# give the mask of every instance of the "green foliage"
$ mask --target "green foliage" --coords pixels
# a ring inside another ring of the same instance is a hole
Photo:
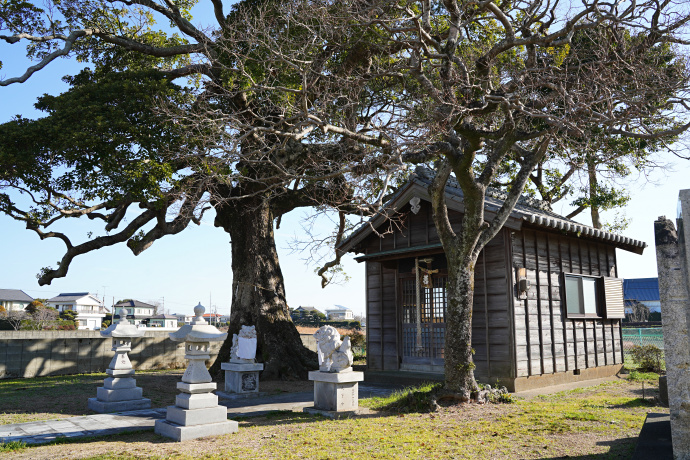
[[[322,320],[314,318],[293,317],[293,323],[299,326],[316,327],[320,327],[325,325],[329,325],[337,328],[350,329],[361,329],[361,323],[358,321],[349,321],[345,320],[341,321],[331,320]]]
[[[17,451],[22,450],[28,447],[26,443],[20,440],[21,441],[14,441],[4,442],[0,443],[0,452],[13,452]]]
[[[660,373],[664,366],[663,351],[655,345],[645,345],[643,346],[635,345],[630,351],[634,362],[638,365],[638,371]]]
[[[25,310],[28,314],[32,314],[32,315],[38,310],[42,308],[48,308],[39,300],[33,300],[25,309]]]
[[[78,312],[71,310],[65,310],[61,312],[60,313],[60,318],[65,321],[69,321],[73,322],[75,321],[77,316],[78,316]]]
[[[638,382],[658,382],[659,377],[659,373],[655,372],[641,372],[637,370],[631,370],[627,377],[628,380]]]
[[[20,325],[19,330],[39,330],[41,329],[38,323],[34,321],[31,319],[25,319],[23,320],[22,320]]]
[[[351,348],[361,348],[365,347],[366,343],[366,337],[359,329],[355,329],[350,333],[345,335],[343,338],[346,336],[350,338]]]
[[[181,142],[179,130],[152,111],[154,98],[172,98],[181,103],[185,92],[154,72],[129,72],[99,76],[88,70],[68,79],[72,86],[71,90],[59,96],[45,95],[39,99],[36,108],[47,113],[46,117],[35,120],[29,120],[19,117],[0,126],[0,137],[4,138],[0,150],[0,179],[11,179],[41,196],[48,186],[82,200],[122,200],[125,196],[129,199],[158,200],[164,193],[161,187],[167,187],[173,179],[173,170],[161,153]],[[51,218],[55,212],[48,204],[32,207],[32,217],[36,224]],[[14,208],[9,195],[0,193],[0,210],[12,215]],[[57,204],[68,204],[58,199]]]

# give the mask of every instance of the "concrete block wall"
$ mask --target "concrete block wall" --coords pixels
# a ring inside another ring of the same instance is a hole
[[[0,331],[0,379],[15,378],[27,378],[45,376],[105,372],[114,355],[112,348],[111,339],[102,337],[98,331],[85,331]],[[184,356],[184,343],[173,342],[169,337],[169,331],[147,331],[143,337],[133,339],[132,350],[128,355],[135,370],[183,368],[187,365]],[[316,352],[316,342],[311,334],[301,334],[302,342],[308,348]],[[214,361],[222,343],[214,341],[211,345],[211,360],[207,365]]]
[[[0,331],[0,379],[9,378],[26,378],[42,376],[102,372],[106,370],[114,355],[111,339],[102,337],[98,331]],[[158,369],[181,368],[186,366],[184,355],[184,344],[170,341],[168,331],[147,331],[143,337],[133,339],[132,350],[128,354],[135,369]],[[212,363],[221,346],[221,342],[213,342],[211,346]]]
[[[316,341],[315,337],[311,334],[300,334],[303,345],[307,348],[315,352],[317,351]]]

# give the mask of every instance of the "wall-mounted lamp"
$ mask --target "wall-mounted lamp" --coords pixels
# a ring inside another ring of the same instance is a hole
[[[523,300],[527,298],[527,293],[530,287],[530,281],[526,277],[526,268],[522,267],[523,268],[518,268],[517,273],[517,277],[518,279],[517,284],[518,298]]]

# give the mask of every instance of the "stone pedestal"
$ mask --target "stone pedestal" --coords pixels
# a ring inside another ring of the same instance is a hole
[[[176,405],[167,407],[166,420],[157,420],[154,427],[155,433],[171,438],[177,441],[184,441],[204,437],[238,432],[238,423],[227,419],[227,408],[218,405],[218,397],[212,393],[216,388],[216,383],[212,382],[199,384],[192,384],[181,382],[176,387],[182,392],[176,398]]]
[[[314,409],[322,411],[345,412],[355,412],[358,408],[358,382],[363,381],[364,377],[363,372],[358,372],[354,371],[333,373],[329,372],[311,371],[308,376],[309,380],[314,381]]]
[[[259,373],[264,367],[262,363],[242,363],[230,362],[221,364],[221,369],[225,371],[225,392],[229,393],[244,394],[251,394],[259,392]]]
[[[127,352],[131,351],[131,337],[142,336],[144,331],[139,331],[124,318],[116,324],[103,331],[101,335],[114,338],[112,350],[116,352],[106,372],[109,376],[104,381],[104,386],[97,388],[97,397],[88,399],[88,409],[101,413],[109,413],[145,409],[149,409],[151,405],[151,400],[143,397],[143,389],[136,386],[136,381],[133,377],[135,372],[128,357]]]
[[[207,324],[203,317],[204,308],[200,304],[194,309],[196,316],[191,325],[185,325],[169,337],[174,341],[185,341],[185,358],[190,361],[181,381],[177,385],[177,389],[181,392],[176,398],[176,405],[167,407],[166,420],[156,420],[154,429],[155,433],[180,441],[210,436],[233,433],[238,431],[238,423],[227,419],[227,408],[218,405],[218,397],[212,392],[217,389],[205,365],[205,361],[210,359],[209,350],[211,341],[223,341],[227,335],[219,332],[216,328]]]

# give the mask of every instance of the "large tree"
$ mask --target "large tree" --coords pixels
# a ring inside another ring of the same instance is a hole
[[[586,156],[584,161],[572,159],[579,169],[605,160],[601,149],[591,149],[590,140],[672,139],[687,130],[688,71],[684,53],[686,25],[690,18],[687,8],[672,0],[604,2],[589,0],[563,3],[557,1],[422,1],[416,2],[378,2],[357,19],[398,47],[387,61],[380,60],[376,74],[398,78],[408,94],[416,94],[405,110],[391,115],[391,125],[399,127],[392,137],[405,162],[432,164],[435,174],[429,189],[435,222],[448,262],[445,367],[446,387],[466,397],[476,388],[472,362],[471,329],[475,264],[481,250],[503,227],[533,173],[549,152],[557,151]],[[513,171],[507,183],[503,205],[491,219],[484,214],[484,202],[490,186],[500,177],[506,163],[512,163]],[[445,201],[445,185],[454,178],[464,194],[464,212],[460,231],[452,230]]]
[[[232,244],[232,334],[243,324],[256,324],[266,377],[306,377],[306,370],[316,367],[315,354],[304,348],[288,313],[284,286],[274,239],[274,226],[281,216],[298,207],[315,206],[366,210],[366,199],[357,192],[358,181],[386,162],[385,155],[371,155],[386,142],[370,134],[372,121],[387,108],[385,81],[372,84],[356,76],[366,73],[375,37],[363,42],[339,2],[298,1],[294,2],[244,1],[226,12],[221,1],[211,1],[217,28],[205,32],[190,23],[189,2],[129,0],[123,2],[83,1],[51,3],[50,11],[22,2],[4,3],[0,12],[0,28],[10,32],[0,38],[11,44],[29,41],[29,53],[40,61],[22,76],[5,80],[0,85],[20,83],[61,55],[72,54],[91,63],[94,68],[67,79],[73,87],[63,95],[42,97],[36,106],[49,115],[37,120],[16,119],[0,127],[0,207],[6,214],[25,223],[42,238],[59,238],[67,249],[57,268],[43,268],[38,281],[41,286],[66,275],[75,256],[124,242],[136,256],[160,238],[181,232],[191,223],[198,223],[208,209],[215,210],[215,225],[228,233]],[[83,217],[104,223],[100,234],[75,243],[73,237],[52,229],[64,219]],[[168,20],[175,33],[155,28],[156,16]],[[227,357],[230,345],[226,342],[216,364]]]
[[[580,155],[590,139],[671,139],[689,128],[683,120],[688,82],[682,39],[688,16],[673,0],[605,3],[591,0],[561,4],[557,1],[394,1],[290,2],[271,9],[272,2],[245,2],[252,8],[224,15],[220,1],[213,1],[219,29],[209,34],[192,27],[179,3],[132,0],[125,2],[167,16],[185,39],[151,35],[146,27],[126,27],[121,11],[110,8],[111,3],[77,3],[73,32],[27,37],[38,45],[57,39],[86,58],[109,63],[107,69],[143,70],[152,68],[168,78],[200,74],[202,86],[190,102],[164,99],[155,113],[174,123],[166,126],[179,149],[166,152],[164,164],[184,165],[158,182],[171,201],[137,199],[148,228],[140,235],[117,233],[136,253],[164,235],[177,233],[205,209],[203,199],[217,211],[216,223],[230,234],[233,245],[233,312],[235,323],[256,319],[265,353],[285,342],[287,312],[273,238],[273,220],[297,206],[327,204],[350,210],[358,195],[349,184],[378,168],[382,177],[369,176],[370,200],[379,203],[391,172],[404,163],[427,163],[436,170],[430,190],[434,220],[449,262],[445,386],[466,396],[476,388],[472,364],[471,331],[474,267],[480,251],[504,225],[533,172],[549,152],[560,150]],[[490,184],[495,183],[507,161],[514,165],[503,206],[491,220],[484,215],[484,201]],[[465,208],[461,231],[450,228],[444,188],[453,175],[464,192]],[[281,366],[303,369],[293,356],[277,351],[269,369],[278,374]],[[13,22],[3,19],[16,29],[6,42],[26,38]],[[36,227],[35,211],[28,215],[14,214]],[[128,208],[113,208],[107,219],[117,221],[117,211]],[[46,63],[52,59],[51,48],[40,55]],[[64,266],[43,276],[63,275]],[[172,219],[165,219],[165,209],[175,209]],[[595,160],[571,162],[584,167]],[[169,56],[185,57],[170,65]],[[599,158],[600,149],[586,151]]]

